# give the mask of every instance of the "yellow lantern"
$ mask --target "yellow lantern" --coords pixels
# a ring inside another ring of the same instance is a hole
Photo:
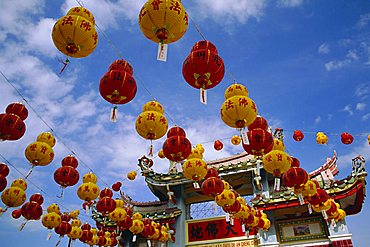
[[[305,197],[312,196],[316,193],[317,189],[316,183],[309,179],[304,185],[299,188],[295,188],[295,194],[301,194]]]
[[[235,199],[240,202],[241,205],[246,205],[246,201],[245,198],[239,196]]]
[[[166,158],[165,157],[164,152],[163,154],[163,150],[160,150],[158,153],[158,157],[162,159]]]
[[[222,180],[224,185],[224,189],[227,190],[229,190],[230,189],[230,185],[227,181],[223,180]]]
[[[132,171],[127,174],[127,178],[130,180],[135,180],[135,179],[137,175],[136,171]]]
[[[241,142],[241,137],[237,135],[234,135],[233,137],[232,135],[231,142],[233,145],[239,145]]]
[[[159,241],[164,242],[168,241],[169,237],[168,231],[166,227],[164,226],[162,226],[161,229],[161,238],[160,236]]]
[[[47,228],[50,229],[51,229],[55,228],[59,226],[61,222],[61,216],[57,213],[55,212],[51,212],[46,214],[42,217],[42,225]]]
[[[99,238],[97,235],[97,231],[98,232],[96,228],[92,228],[91,227],[90,232],[92,232],[93,236],[91,240],[87,242],[90,246],[93,246],[98,244]]]
[[[55,45],[57,49],[66,55],[72,57],[80,58],[85,57],[89,55],[93,52],[97,45],[98,41],[98,35],[95,29],[95,24],[93,15],[90,11],[82,7],[74,7],[64,16],[57,21],[54,25],[52,31],[52,38]]]
[[[6,188],[2,193],[1,198],[2,202],[8,207],[16,207],[20,206],[24,203],[26,199],[26,195],[25,190],[27,189],[27,185],[26,181],[20,178],[13,181],[10,187]],[[3,212],[7,210],[5,209],[4,208]]]
[[[236,197],[233,191],[227,189],[223,189],[225,190],[220,194],[215,197],[216,204],[222,207],[226,206],[230,206],[235,203]]]
[[[272,150],[272,151],[265,155],[264,154],[263,161],[263,167],[267,172],[272,174],[276,177],[280,177],[281,174],[287,171],[290,167],[292,162],[292,158],[289,155],[282,151],[278,150]]]
[[[100,188],[96,185],[97,179],[96,175],[92,173],[87,173],[89,174],[85,174],[83,178],[83,183],[78,187],[77,194],[80,199],[85,201],[89,202],[97,198],[100,192]]]
[[[136,235],[140,233],[144,230],[144,224],[141,220],[137,219],[134,219],[132,223],[132,226],[128,229],[135,235]]]
[[[283,151],[285,150],[285,146],[283,142],[282,141],[278,139],[274,139],[274,142],[272,150],[278,150]]]
[[[134,220],[138,220],[142,221],[142,217],[143,218],[141,214],[137,212],[138,213],[133,214],[132,219]]]
[[[198,181],[202,179],[206,176],[208,167],[207,166],[206,162],[203,159],[199,158],[189,158],[183,163],[182,167],[183,169],[183,173],[185,177],[191,180]]]
[[[60,207],[56,204],[55,203],[51,204],[47,209],[48,214],[49,213],[54,212],[59,214],[60,212]]]
[[[231,85],[225,90],[224,96],[226,100],[227,99],[234,96],[244,96],[248,97],[248,91],[246,87],[244,85],[235,83]]]
[[[368,135],[368,143],[370,146],[370,135]]]
[[[39,142],[43,142],[47,143],[50,147],[54,147],[56,143],[56,139],[55,138],[51,132],[45,132],[41,133],[37,138],[38,143]]]
[[[202,144],[196,144],[196,149],[200,151],[198,152],[202,153],[200,154],[203,155],[205,150]]]
[[[149,39],[156,43],[162,43],[166,44],[174,42],[180,39],[185,33],[187,29],[188,25],[188,16],[183,6],[179,0],[148,0],[144,5],[141,10],[139,16],[139,22],[140,28],[144,35]]]
[[[271,224],[270,220],[266,218],[261,218],[264,220],[264,224],[263,229],[264,231],[268,231],[269,227],[270,229]]]
[[[78,226],[72,226],[71,232],[67,235],[69,238],[74,239],[72,240],[79,239],[82,235],[82,229]]]
[[[333,219],[336,221],[335,222],[343,221],[346,215],[346,212],[342,209],[338,209],[338,213],[339,213],[337,217]]]
[[[319,144],[326,144],[328,141],[328,137],[322,132],[318,132],[316,135],[316,142]]]
[[[69,214],[72,219],[77,219],[77,218],[79,215],[79,210],[75,210],[69,213]]]
[[[249,209],[245,204],[241,204],[241,207],[239,211],[235,214],[234,213],[234,217],[242,221],[243,220],[247,218],[248,218],[249,214],[250,214]],[[242,197],[237,197],[240,198]]]
[[[225,124],[233,128],[243,128],[247,126],[252,123],[255,119],[257,115],[257,108],[253,100],[252,100],[246,96],[238,95],[229,98],[224,101],[222,105],[220,110],[221,118]]]
[[[123,208],[124,204],[123,200],[116,199],[115,201],[116,203],[116,207],[114,211],[110,213],[109,214],[109,218],[113,221],[117,223],[122,221],[125,220],[126,216],[127,213],[125,209]]]
[[[151,140],[155,140],[163,137],[166,133],[168,128],[168,124],[167,120],[164,115],[163,107],[158,102],[154,101],[149,101],[151,102],[146,103],[143,108],[143,112],[140,114],[136,120],[135,127],[136,125],[136,130],[140,136],[141,136],[145,139]]]
[[[258,225],[259,219],[258,217],[254,216],[253,222],[249,225],[252,227],[256,227]]]
[[[54,152],[52,148],[47,143],[43,142],[36,141],[28,145],[26,149],[25,150],[25,156],[30,163],[34,166],[45,166],[51,163],[54,157]]]

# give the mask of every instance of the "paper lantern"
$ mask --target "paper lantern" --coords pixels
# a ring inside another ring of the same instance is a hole
[[[316,142],[319,144],[326,144],[328,141],[328,137],[322,132],[318,132],[316,136]]]
[[[127,214],[125,209],[123,208],[124,202],[121,200],[117,199],[115,200],[116,204],[116,208],[110,213],[109,214],[109,218],[113,221],[117,223],[122,222],[124,220],[125,220]]]
[[[127,174],[127,178],[130,180],[135,180],[135,179],[137,175],[136,171],[132,171]]]
[[[88,173],[83,176],[83,183],[78,187],[77,194],[80,199],[85,201],[88,202],[89,202],[97,198],[99,194],[100,190],[100,188],[96,185],[97,179],[96,175],[92,173]]]
[[[263,129],[259,128],[250,129],[247,133],[249,144],[242,143],[244,150],[249,154],[260,156],[266,154],[272,150],[274,143],[271,133]]]
[[[54,158],[54,152],[52,148],[48,143],[36,141],[28,145],[26,149],[25,150],[25,155],[27,159],[32,165],[33,166],[45,166],[51,163]]]
[[[207,40],[202,40],[197,42],[196,42],[193,46],[191,51],[194,52],[194,51],[203,50],[210,50],[211,52],[218,53],[216,46],[214,44]]]
[[[196,149],[192,149],[192,152],[186,161],[182,165],[184,177],[185,177],[191,180],[198,181],[202,179],[206,176],[208,168],[206,162],[201,158],[203,157],[201,153]]]
[[[221,57],[215,52],[209,49],[205,49],[201,50],[192,51],[190,54],[185,60],[182,67],[182,73],[185,80],[189,85],[195,88],[204,90],[213,88],[221,82],[224,76],[225,70],[224,63]]]
[[[248,91],[246,87],[244,85],[235,83],[231,85],[230,85],[225,91],[224,95],[225,99],[232,98],[230,97],[237,96],[244,96],[248,97]]]
[[[26,126],[22,119],[18,116],[14,114],[10,113],[2,113],[4,114],[0,114],[0,140],[6,141],[5,140],[11,141],[20,139],[24,134],[26,130]]]
[[[18,116],[24,121],[28,116],[28,111],[24,104],[23,104],[20,102],[14,102],[16,103],[12,103],[7,106],[5,111],[6,113],[10,113],[14,114]]]
[[[307,183],[308,179],[308,173],[303,169],[299,167],[291,167],[282,175],[282,179],[284,183],[287,187],[299,187]]]
[[[113,198],[112,200],[113,192],[108,188],[104,188],[100,193],[100,198],[98,202],[96,204],[96,210],[101,213],[102,213],[103,216],[105,216],[114,211],[116,207],[116,202]]]
[[[341,135],[341,139],[342,143],[347,145],[352,143],[354,139],[352,135],[346,132],[343,132]]]
[[[26,199],[26,195],[25,190],[27,189],[27,185],[26,181],[20,178],[13,181],[10,187],[5,189],[2,193],[1,198],[2,202],[8,207],[17,207],[21,205],[25,202]]]
[[[201,187],[203,194],[214,197],[222,193],[224,189],[224,185],[221,179],[217,177],[210,177],[206,179],[205,179],[202,184]]]
[[[110,70],[104,74],[100,81],[99,88],[100,93],[103,98],[110,103],[115,104],[125,104],[131,101],[135,96],[137,91],[137,87],[135,79],[133,78],[131,74],[122,70]]]
[[[317,189],[316,183],[312,180],[309,179],[303,186],[294,189],[296,195],[297,194],[301,194],[306,197],[314,195],[316,193]]]
[[[54,172],[54,179],[56,182],[56,183],[65,188],[65,187],[74,186],[79,180],[79,175],[78,171],[74,168],[70,166],[63,166],[59,168]]]
[[[225,190],[220,194],[215,197],[216,204],[221,207],[228,206],[229,206],[235,203],[236,197],[232,190],[227,189],[223,189]]]
[[[220,110],[221,118],[225,124],[233,128],[243,128],[247,126],[252,123],[255,119],[257,115],[257,109],[255,104],[253,100],[252,100],[246,96],[241,95],[237,95],[226,99],[223,103]]]
[[[30,197],[30,201],[24,204],[21,208],[21,213],[24,218],[28,220],[36,220],[40,219],[43,210],[42,209],[41,205],[43,202],[43,197],[40,195],[42,194],[35,194]]]
[[[277,139],[274,139],[273,143],[274,142],[272,150],[278,150],[283,151],[285,150],[285,146],[282,140]]]
[[[128,229],[135,235],[136,235],[140,233],[144,230],[144,224],[141,220],[137,219],[134,219],[132,223],[132,226]]]
[[[222,150],[223,148],[223,144],[220,140],[216,140],[214,143],[214,149],[218,151]]]
[[[64,16],[58,20],[54,25],[52,31],[52,37],[54,44],[58,50],[67,56],[78,58],[86,57],[92,53],[95,49],[97,45],[98,41],[98,35],[95,29],[95,23],[94,18],[91,12],[83,7],[75,7],[70,9],[66,16]]]
[[[189,157],[189,156],[191,152],[191,143],[186,137],[185,131],[182,128],[178,127],[174,127],[169,130],[167,134],[167,138],[164,143],[162,147],[163,153],[166,158],[174,162],[179,162]]]
[[[71,232],[72,228],[72,226],[67,222],[69,221],[64,221],[62,220],[58,227],[54,228],[54,231],[62,237],[65,235],[69,234]]]
[[[159,103],[154,101],[150,101],[143,106],[143,111],[138,117],[135,124],[136,126],[136,130],[140,136],[141,136],[145,139],[151,140],[155,140],[160,138],[165,135],[167,130],[168,126],[167,120],[163,114],[163,107]]]
[[[210,177],[218,177],[218,172],[215,168],[211,167],[208,167],[206,177],[205,175],[205,179],[209,178]]]
[[[43,216],[42,219],[42,225],[47,228],[50,229],[52,229],[58,227],[61,223],[61,216],[56,212],[49,212]]]
[[[233,135],[235,136],[232,136],[231,140],[230,140],[233,145],[239,145],[241,142],[241,137],[237,135]]]
[[[237,200],[241,205],[240,209],[233,215],[233,217],[239,219],[241,221],[245,220],[246,219],[247,219],[250,214],[249,209],[246,205],[240,202],[240,200]]]
[[[280,177],[281,174],[285,172],[290,168],[292,160],[290,156],[284,152],[279,150],[273,150],[267,154],[263,157],[263,167],[267,172],[272,174],[276,177]]]
[[[293,139],[298,142],[303,140],[304,136],[304,135],[301,130],[295,130],[293,134]]]
[[[236,201],[231,205],[226,205],[222,207],[225,212],[230,214],[234,214],[240,211],[241,209],[241,205],[239,201],[238,200],[234,200]]]
[[[38,143],[39,142],[43,142],[46,143],[52,148],[54,147],[56,143],[56,139],[55,138],[51,132],[44,132],[40,134],[39,134],[37,138]]]
[[[133,69],[131,65],[125,60],[124,59],[121,59],[113,61],[109,67],[108,71],[115,70],[123,71],[126,72],[132,76],[133,74]]]
[[[64,157],[61,162],[62,166],[71,166],[69,167],[77,168],[78,166],[78,161],[76,157],[72,155],[67,155],[69,156]]]
[[[266,120],[262,117],[261,116],[257,116],[255,120],[248,126],[248,130],[256,129],[257,128],[265,130],[269,129],[268,128],[268,124]]]
[[[187,29],[188,25],[188,16],[183,6],[180,1],[176,0],[165,0],[161,1],[153,0],[148,0],[144,5],[140,11],[139,18],[139,22],[140,28],[144,35],[149,39],[156,43],[162,43],[166,44],[174,42],[180,39],[185,33]]]

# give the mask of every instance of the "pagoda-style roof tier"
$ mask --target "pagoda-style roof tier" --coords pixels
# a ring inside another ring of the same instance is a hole
[[[334,199],[335,201],[340,203],[342,209],[344,209],[348,215],[355,214],[361,211],[364,200],[366,183],[365,178],[367,175],[366,171],[359,173],[353,173],[345,179],[339,180],[334,180],[328,181],[324,184],[320,183],[320,187],[326,190],[330,197]],[[255,207],[262,210],[273,210],[286,208],[297,207],[301,206],[297,197],[292,189],[289,189],[278,192],[270,193],[269,198],[262,195],[257,196],[251,200],[251,204]]]
[[[253,194],[252,181],[253,181],[252,172],[255,172],[258,165],[262,167],[262,161],[261,157],[257,157],[244,152],[239,154],[225,158],[207,162],[207,166],[215,168],[219,172],[219,176],[229,182],[234,189],[237,189],[240,194],[244,195]],[[182,172],[166,173],[168,174],[154,172],[150,169],[148,169],[144,166],[140,166],[141,158],[139,161],[139,165],[142,169],[142,173],[145,177],[148,186],[155,195],[162,201],[168,200],[168,192],[172,191],[176,192],[182,186],[184,187],[185,197],[185,203],[188,204],[198,202],[207,201],[212,198],[202,195],[200,188],[194,188],[193,181],[185,178]]]

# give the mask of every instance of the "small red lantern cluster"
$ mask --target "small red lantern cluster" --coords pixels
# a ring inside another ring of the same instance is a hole
[[[194,88],[201,89],[201,102],[206,104],[206,97],[204,94],[202,95],[203,90],[211,89],[217,85],[221,82],[224,76],[225,70],[224,63],[222,59],[218,54],[217,48],[210,42],[204,40],[196,43],[193,47],[190,54],[186,59],[183,64],[182,71],[185,81]]]
[[[24,204],[23,205],[20,210],[21,214],[27,221],[25,222],[21,225],[20,230],[22,230],[26,223],[26,222],[30,220],[39,220],[43,212],[42,206],[41,205],[44,201],[44,199],[41,194],[37,193],[32,195],[31,194],[30,201]],[[13,211],[14,215],[18,213]]]
[[[0,163],[0,192],[1,192],[6,188],[7,184],[7,180],[6,178],[9,173],[9,169],[7,165],[4,163]]]
[[[176,126],[177,127],[173,127],[168,131],[167,136],[167,138],[164,143],[162,148],[164,156],[168,159],[174,162],[180,162],[188,158],[191,152],[191,145],[190,141],[186,138],[186,134],[184,130],[180,127]]]
[[[126,61],[122,59],[114,61],[110,66],[108,72],[104,74],[100,81],[99,90],[102,97],[107,101],[113,104],[125,104],[131,101],[135,96],[137,91],[137,87],[135,79],[133,77],[133,70],[131,65]],[[116,107],[114,107],[111,118],[112,121],[116,121]]]
[[[59,237],[61,238],[65,235],[69,234],[71,232],[72,228],[71,224],[68,222],[71,220],[71,216],[67,213],[65,213],[61,215],[61,222],[59,226],[54,229],[55,233],[56,233],[61,236]]]
[[[79,172],[77,171],[78,161],[73,155],[69,155],[69,156],[64,157],[61,163],[62,163],[62,167],[58,168],[54,173],[54,179],[62,188],[63,189],[67,187],[74,186],[79,180]]]
[[[271,133],[267,131],[268,125],[266,120],[260,116],[258,116],[248,127],[249,132],[248,130],[247,134],[248,138],[248,143],[243,142],[243,147],[246,152],[253,155],[260,156],[266,154],[272,150],[274,144],[272,135]]]
[[[352,143],[354,139],[352,135],[346,132],[343,132],[341,135],[341,139],[342,143],[347,145]]]
[[[303,132],[300,130],[295,130],[293,134],[293,139],[298,142],[303,140],[304,136]]]
[[[12,103],[7,106],[5,113],[0,114],[0,140],[6,140],[11,141],[20,139],[24,134],[26,130],[26,126],[24,121],[28,116],[28,110],[22,103],[18,102],[16,103]]]

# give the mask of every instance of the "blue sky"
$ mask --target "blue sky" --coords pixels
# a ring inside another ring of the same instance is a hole
[[[223,101],[224,90],[233,82],[233,78],[247,87],[251,98],[256,102],[259,113],[267,119],[273,128],[279,127],[285,129],[285,143],[289,153],[300,159],[302,167],[309,171],[316,169],[336,150],[338,154],[339,178],[347,177],[351,170],[351,159],[359,155],[370,158],[367,136],[370,132],[370,8],[369,1],[333,1],[283,0],[274,1],[254,0],[222,0],[184,1],[184,6],[205,37],[216,45],[228,71],[232,74],[232,78],[226,74],[222,82],[216,87],[208,91],[208,105],[202,105],[199,101],[199,92],[187,84],[182,77],[181,67],[193,44],[202,39],[191,22],[187,32],[181,40],[169,45],[167,63],[156,61],[157,45],[144,37],[137,22],[138,13],[145,1],[118,0],[114,1],[96,0],[85,1],[85,6],[94,14],[97,23],[120,53],[133,67],[138,89],[135,99],[128,104],[119,107],[119,120],[116,124],[109,121],[110,104],[101,97],[98,90],[99,81],[110,65],[118,56],[100,32],[98,47],[88,58],[72,59],[65,72],[59,76],[61,65],[57,60],[66,58],[54,46],[51,39],[51,29],[55,21],[67,12],[70,7],[77,6],[77,1],[6,0],[0,2],[0,69],[18,89],[60,138],[54,149],[56,156],[52,164],[46,167],[37,167],[30,177],[31,181],[46,191],[44,207],[53,202],[58,202],[70,209],[80,208],[82,201],[76,197],[76,187],[67,189],[63,201],[55,197],[61,191],[50,175],[58,168],[63,157],[70,154],[69,148],[79,155],[85,166],[80,161],[79,171],[82,176],[91,167],[103,181],[98,183],[101,188],[123,179],[129,171],[137,169],[137,159],[147,153],[149,144],[136,133],[134,123],[141,110],[142,105],[154,97],[164,106],[165,110],[176,124],[184,128],[192,144],[203,143],[206,149],[205,160],[211,160],[228,156],[243,151],[241,147],[234,147],[225,139],[223,151],[217,153],[212,146],[214,140],[230,137],[238,132],[223,124],[219,116],[219,109]],[[0,219],[0,242],[2,246],[23,246],[31,241],[39,246],[49,246],[57,242],[55,234],[49,242],[45,241],[47,230],[38,222],[27,225],[21,233],[17,229],[22,220],[12,220],[9,212]],[[35,139],[39,133],[50,130],[29,108],[30,114],[26,121],[27,131],[23,138],[18,141],[1,143],[0,153],[25,174],[30,167],[24,156],[24,148]],[[370,216],[369,202],[366,201],[360,214],[348,217],[349,228],[353,235],[355,246],[369,246],[370,242],[363,218]],[[143,201],[155,199],[146,187],[142,176],[131,182],[123,181],[123,190],[136,200]],[[0,109],[4,110],[8,103],[22,100],[9,84],[1,77],[0,82]],[[356,141],[347,147],[340,142],[340,134],[345,131],[354,135]],[[318,131],[326,132],[330,142],[323,146],[316,144],[314,135]],[[291,139],[294,129],[301,129],[305,134],[305,139],[298,144]],[[168,167],[168,162],[156,158],[154,170],[164,172]],[[12,168],[7,182],[20,176]],[[154,150],[158,152],[164,139],[154,142]],[[28,195],[40,191],[29,184]]]

